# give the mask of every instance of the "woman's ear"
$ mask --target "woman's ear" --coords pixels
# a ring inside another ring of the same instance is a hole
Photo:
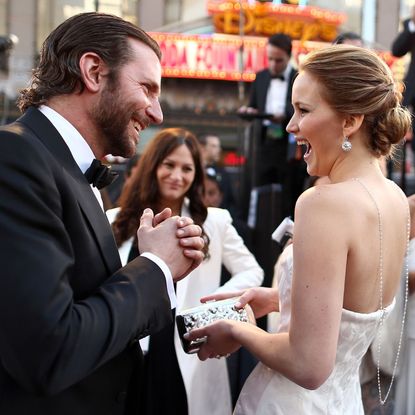
[[[100,57],[95,53],[91,52],[87,52],[81,56],[79,64],[81,76],[86,89],[87,89],[91,92],[98,92],[102,87],[104,78],[108,75],[108,69],[106,65]]]
[[[362,114],[347,114],[345,117],[343,125],[343,136],[348,137],[350,137],[358,131],[362,125],[364,120],[364,115]]]

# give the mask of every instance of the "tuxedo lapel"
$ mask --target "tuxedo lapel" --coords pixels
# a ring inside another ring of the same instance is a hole
[[[58,132],[49,120],[38,110],[34,108],[29,108],[24,115],[17,120],[25,125],[33,132],[33,136],[40,140],[63,168],[63,172],[72,186],[72,189],[82,210],[94,233],[104,261],[110,274],[114,272],[121,267],[121,265],[118,253],[110,226],[89,184],[73,158],[71,152]]]
[[[258,108],[260,112],[265,112],[266,103],[267,95],[271,80],[271,76],[269,70],[267,70],[263,72],[263,76],[259,79],[259,100],[258,105],[259,103],[259,108]]]

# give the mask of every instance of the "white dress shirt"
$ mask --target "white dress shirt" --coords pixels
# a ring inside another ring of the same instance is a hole
[[[278,79],[280,78],[271,79],[269,87],[267,93],[265,109],[265,113],[272,114],[277,117],[283,116],[285,112],[286,102],[287,95],[289,82],[289,77],[292,67],[289,63],[286,69],[283,74],[284,80]]]
[[[49,120],[54,126],[62,137],[69,149],[75,161],[83,173],[88,169],[95,157],[90,147],[76,128],[68,121],[57,112],[51,108],[43,104],[39,109]],[[99,190],[95,187],[91,185],[91,188],[95,195],[102,209],[103,209],[103,202]]]

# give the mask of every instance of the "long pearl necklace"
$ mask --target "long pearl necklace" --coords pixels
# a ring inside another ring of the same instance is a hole
[[[379,275],[380,297],[380,308],[381,314],[379,322],[379,328],[378,333],[379,339],[377,347],[377,355],[376,359],[377,367],[377,381],[379,401],[381,405],[385,404],[389,396],[396,376],[396,372],[400,355],[405,322],[407,310],[408,296],[409,289],[408,288],[409,273],[408,258],[409,247],[410,227],[410,219],[409,206],[408,208],[407,231],[407,243],[405,261],[405,288],[404,307],[402,316],[400,334],[391,380],[385,396],[386,397],[382,398],[380,371],[380,361],[382,338],[383,326],[385,318],[385,309],[383,305],[383,232],[381,216],[379,208],[374,198],[364,183],[356,177],[355,180],[362,185],[372,200],[376,208],[378,217],[380,246],[379,261]]]

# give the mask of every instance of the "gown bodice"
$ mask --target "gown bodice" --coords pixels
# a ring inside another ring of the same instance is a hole
[[[331,374],[324,384],[315,390],[308,390],[296,384],[280,374],[259,363],[245,383],[235,409],[235,415],[283,415],[298,414],[317,415],[363,415],[363,410],[359,377],[359,368],[363,357],[367,351],[376,334],[381,314],[380,310],[365,314],[343,309],[342,312],[335,365]],[[287,272],[279,278],[281,324],[279,328],[279,332],[287,332],[290,316],[291,286],[292,272]],[[394,308],[395,300],[384,310],[388,314]],[[292,253],[287,252],[284,260],[292,262]],[[286,270],[290,271],[291,267],[287,265]]]

